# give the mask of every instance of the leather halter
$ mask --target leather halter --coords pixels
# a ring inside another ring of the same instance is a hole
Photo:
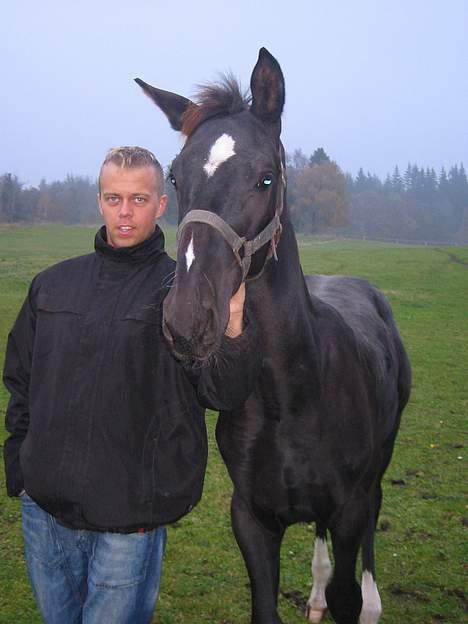
[[[276,198],[276,207],[274,216],[264,229],[251,240],[239,236],[227,222],[215,213],[209,211],[196,209],[189,211],[179,225],[177,232],[178,241],[185,226],[192,222],[204,223],[214,228],[220,233],[231,248],[242,272],[242,282],[258,278],[263,272],[267,262],[272,256],[278,261],[276,248],[280,238],[282,229],[280,218],[283,211],[284,197],[286,182],[283,164],[280,160],[280,182]],[[260,271],[254,276],[247,278],[251,263],[252,256],[269,241],[270,247],[264,264]]]

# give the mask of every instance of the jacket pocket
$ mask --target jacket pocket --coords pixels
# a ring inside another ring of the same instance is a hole
[[[148,304],[140,303],[129,308],[123,316],[123,320],[133,320],[142,322],[153,325],[160,325],[162,322],[162,314],[161,303],[153,304]]]
[[[68,344],[71,338],[75,334],[77,326],[81,321],[85,312],[82,305],[80,306],[76,305],[61,293],[50,294],[46,291],[40,291],[38,295],[37,304],[37,317],[36,338],[34,346],[34,358],[41,358],[46,356],[63,343],[67,343],[67,353],[68,351]]]
[[[124,322],[126,325],[131,324],[135,324],[135,332],[139,333],[146,339],[159,341],[160,340],[164,341],[164,337],[162,331],[162,302],[152,304],[141,303],[132,305],[119,319],[120,322]]]
[[[82,314],[85,312],[85,308],[83,304],[77,304],[66,294],[59,291],[52,293],[46,290],[40,290],[37,299],[37,309],[44,312],[57,313]]]
[[[201,409],[194,406],[194,410],[201,413],[189,413],[181,403],[175,403],[158,413],[157,417],[153,418],[145,443],[143,458],[143,491],[145,502],[161,497],[175,497],[194,496],[202,486],[207,457],[207,442],[206,429]]]

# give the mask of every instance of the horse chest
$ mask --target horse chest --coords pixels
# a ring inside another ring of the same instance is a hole
[[[263,514],[283,517],[287,523],[299,521],[311,521],[326,514],[329,506],[330,495],[327,463],[322,458],[326,451],[320,439],[320,422],[309,412],[297,414],[295,421],[267,416],[261,419],[254,398],[239,415],[221,416],[217,429],[218,444],[235,486],[245,500],[250,500],[253,507]]]
[[[239,413],[220,418],[217,432],[218,442],[224,459],[236,488],[260,513],[282,518],[285,524],[327,517],[334,502],[343,501],[351,490],[345,486],[348,481],[359,481],[371,462],[374,446],[366,420],[367,407],[358,412],[350,409],[352,392],[345,389],[332,395],[318,396],[309,377],[302,378],[298,364],[298,374],[285,385],[280,383],[274,374],[263,376],[254,394]]]

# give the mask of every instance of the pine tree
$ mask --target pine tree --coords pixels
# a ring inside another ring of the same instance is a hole
[[[322,147],[320,147],[316,149],[312,155],[309,160],[309,164],[310,166],[322,164],[326,162],[330,162],[330,158]]]
[[[345,175],[346,185],[346,189],[348,193],[353,193],[354,191],[354,180],[351,174],[350,173],[346,173]]]
[[[362,166],[359,170],[354,183],[354,188],[355,192],[359,193],[364,192],[367,190],[367,178],[364,172]]]
[[[297,170],[301,170],[307,166],[308,165],[308,161],[306,156],[302,151],[301,149],[297,149],[293,151],[292,160],[292,167]]]
[[[392,180],[389,174],[387,174],[383,185],[383,189],[385,193],[389,194],[393,192],[393,187]]]
[[[0,222],[5,222],[9,223],[17,220],[16,214],[17,206],[17,200],[22,188],[22,185],[16,176],[10,173],[6,173],[0,177]]]
[[[440,193],[444,195],[448,194],[449,183],[448,178],[446,171],[444,167],[442,167],[439,175],[438,182],[438,188]]]
[[[459,168],[458,165],[454,165],[449,171],[448,178],[448,191],[450,199],[453,205],[460,217],[468,205],[468,181],[463,164],[461,164]]]
[[[404,181],[404,187],[405,191],[411,191],[412,189],[412,167],[411,163],[408,163],[404,176],[403,183]]]
[[[393,192],[398,194],[403,192],[404,190],[404,185],[398,166],[395,166],[395,168],[392,177],[392,188]]]
[[[376,174],[372,174],[368,171],[366,178],[367,180],[366,185],[367,183],[366,190],[369,191],[373,191],[378,192],[382,190],[382,183]]]

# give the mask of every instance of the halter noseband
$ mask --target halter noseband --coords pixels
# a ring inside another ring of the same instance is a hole
[[[204,223],[214,228],[220,233],[231,248],[242,272],[242,281],[255,279],[262,274],[267,262],[272,256],[278,261],[276,249],[281,234],[282,228],[280,217],[283,211],[284,195],[286,183],[283,164],[280,160],[280,184],[277,192],[275,213],[272,219],[263,230],[252,239],[248,240],[244,237],[240,237],[227,222],[215,213],[209,211],[196,209],[189,211],[179,225],[177,232],[177,241],[186,225],[192,222]],[[269,241],[270,247],[262,269],[255,276],[247,278],[251,263],[252,256]]]

